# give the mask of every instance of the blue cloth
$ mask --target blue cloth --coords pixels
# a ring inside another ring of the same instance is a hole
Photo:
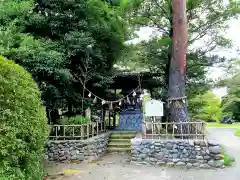
[[[133,131],[140,132],[142,128],[142,123],[143,115],[141,111],[139,110],[134,110],[132,111],[126,111],[120,112],[120,120],[119,124],[116,128],[116,130],[129,131]]]

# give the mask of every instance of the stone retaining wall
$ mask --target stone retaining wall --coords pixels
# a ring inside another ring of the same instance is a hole
[[[108,142],[109,137],[110,133],[105,133],[100,135],[99,135],[86,140],[74,140],[54,141],[50,141],[47,143],[46,150],[46,157],[47,157],[49,161],[72,162],[80,162],[82,161],[91,162],[96,160],[104,154],[106,150]]]
[[[219,168],[224,166],[224,160],[219,156],[221,149],[220,145],[216,142],[194,141],[172,140],[173,141],[161,140],[157,140],[139,139],[135,138],[131,140],[132,148],[132,153],[131,162],[135,164],[154,165],[161,165],[190,168],[194,167],[203,168]]]

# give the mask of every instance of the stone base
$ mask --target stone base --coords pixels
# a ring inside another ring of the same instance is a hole
[[[201,168],[205,169],[214,168],[219,168],[223,167],[224,163],[224,159],[219,159],[220,149],[221,151],[220,145],[216,143],[210,143],[203,141],[196,141],[172,140],[171,141],[165,140],[157,140],[147,139],[135,138],[131,140],[131,149],[132,155],[131,162],[137,164],[143,164],[148,165],[177,167],[196,168]]]
[[[108,141],[110,133],[105,133],[103,134],[102,134],[86,140],[75,140],[55,141],[49,141],[46,146],[46,157],[47,157],[49,161],[68,162],[76,163],[85,162],[92,162],[97,160],[102,156],[103,156],[106,151],[108,143]]]

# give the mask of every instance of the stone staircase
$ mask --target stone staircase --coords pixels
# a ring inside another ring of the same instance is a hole
[[[137,133],[135,132],[112,132],[109,138],[108,149],[107,147],[107,152],[130,152],[131,150],[131,139],[135,137]]]

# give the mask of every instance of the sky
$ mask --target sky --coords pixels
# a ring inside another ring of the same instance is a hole
[[[225,33],[227,38],[231,39],[233,43],[233,48],[230,50],[223,50],[215,52],[217,54],[221,56],[223,56],[230,59],[233,58],[239,58],[240,60],[240,53],[236,51],[238,50],[236,49],[240,49],[240,19],[236,20],[236,19],[229,21],[229,28]],[[147,27],[143,27],[145,28],[141,28],[137,33],[137,34],[139,37],[132,40],[131,41],[132,43],[136,43],[143,40],[148,40],[152,37],[156,36],[159,33],[154,30],[154,29]],[[226,73],[223,69],[217,68],[214,67],[209,70],[208,77],[214,80],[225,77],[226,75]],[[217,96],[221,98],[223,96],[227,94],[227,88],[220,88],[216,89],[213,89],[213,91]]]

